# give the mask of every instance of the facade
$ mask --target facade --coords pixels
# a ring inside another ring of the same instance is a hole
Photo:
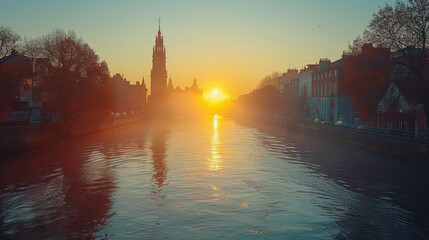
[[[416,138],[423,138],[429,141],[429,114],[425,110],[423,104],[422,94],[427,94],[427,92],[417,90],[422,89],[417,82],[416,75],[409,70],[405,65],[418,65],[417,59],[420,54],[425,51],[427,62],[429,59],[429,49],[422,49],[416,48],[412,50],[405,49],[392,53],[391,58],[394,60],[395,66],[392,72],[391,80],[398,90],[399,97],[404,99],[407,104],[405,108],[392,109],[390,103],[390,115],[388,111],[378,111],[377,121],[378,127],[402,129],[414,131]],[[425,65],[422,72],[425,82],[429,82],[429,67]],[[387,96],[391,98],[391,95]]]
[[[155,41],[155,45],[153,49],[151,77],[151,101],[156,102],[160,101],[166,93],[167,87],[167,81],[166,58],[166,51],[160,29],[160,24],[159,26],[159,30]]]
[[[283,93],[285,90],[285,86],[286,84],[290,84],[293,79],[299,78],[298,70],[296,69],[288,69],[286,73],[283,73],[281,77],[279,77],[278,84],[278,88],[280,93]]]
[[[299,117],[299,113],[301,109],[300,103],[301,97],[300,83],[300,79],[298,78],[291,80],[291,102],[293,111],[292,112],[292,116],[295,117]]]
[[[332,63],[329,59],[320,59],[318,69],[312,73],[312,94],[310,110],[311,119],[318,119],[322,121],[333,122],[340,121],[347,124],[353,124],[354,120],[353,114],[354,110],[352,101],[346,97],[344,93],[340,90],[343,77],[344,77],[344,61],[347,56],[342,56],[344,57]]]
[[[311,107],[312,87],[312,77],[313,71],[317,70],[319,65],[317,64],[308,64],[304,69],[300,70],[299,77],[299,85],[300,93],[299,95],[301,99],[300,100],[303,105],[301,109],[299,109],[300,116],[303,118],[308,119],[311,117],[311,112],[310,105]]]
[[[10,55],[0,59],[0,87],[2,91],[0,91],[0,112],[3,114],[8,111],[11,113],[6,115],[5,121],[11,123],[16,122],[29,123],[34,124],[48,121],[52,121],[52,113],[46,112],[43,109],[43,104],[47,99],[46,94],[42,93],[41,83],[45,74],[41,63],[44,59],[35,59],[19,54],[14,50]]]
[[[382,128],[401,130],[413,132],[416,137],[418,134],[425,133],[426,137],[429,132],[429,119],[426,117],[422,102],[418,100],[413,92],[407,84],[400,84],[401,82],[396,83],[392,82],[388,89],[378,104],[377,109],[377,127]]]

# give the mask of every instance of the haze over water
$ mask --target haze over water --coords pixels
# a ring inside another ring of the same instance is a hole
[[[429,237],[427,225],[428,199],[425,186],[428,181],[428,169],[340,143],[267,125],[247,126],[219,116],[199,122],[177,121],[131,125],[123,128],[14,157],[0,163],[0,239],[190,239],[257,239],[424,239]]]

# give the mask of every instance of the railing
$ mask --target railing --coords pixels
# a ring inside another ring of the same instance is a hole
[[[282,115],[263,115],[255,114],[267,120],[285,121],[291,123],[304,124],[308,126],[312,126],[315,128],[324,129],[332,131],[340,132],[343,134],[366,134],[381,137],[391,137],[406,138],[412,140],[418,140],[428,142],[429,140],[429,132],[417,132],[405,130],[395,129],[379,128],[364,126],[338,126],[333,123],[321,121],[322,122],[315,122],[311,120],[292,118],[286,117]]]

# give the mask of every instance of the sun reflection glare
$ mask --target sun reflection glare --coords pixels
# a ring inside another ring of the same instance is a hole
[[[213,118],[213,134],[211,140],[211,155],[209,158],[208,166],[209,164],[209,169],[215,171],[220,170],[222,165],[221,156],[219,150],[220,140],[219,142],[218,127],[218,120],[220,116],[216,114]]]

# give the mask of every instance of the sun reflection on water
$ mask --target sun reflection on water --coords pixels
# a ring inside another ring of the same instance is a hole
[[[216,114],[215,114],[212,121],[213,125],[213,132],[211,140],[211,155],[208,160],[209,169],[213,171],[221,170],[222,166],[222,162],[220,153],[219,149],[220,141],[219,142],[218,125],[219,125],[218,120],[222,117]]]

